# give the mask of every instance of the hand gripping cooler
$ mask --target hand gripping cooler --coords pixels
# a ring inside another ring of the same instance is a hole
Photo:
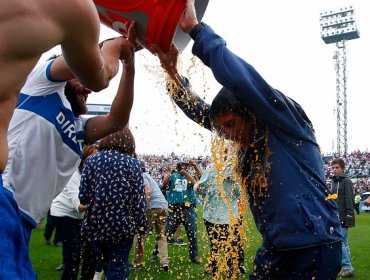
[[[164,51],[168,51],[173,40],[180,50],[184,49],[190,40],[190,37],[182,32],[177,26],[180,18],[186,6],[186,0],[94,0],[95,5],[99,14],[100,19],[102,23],[123,35],[127,35],[127,30],[131,22],[135,19],[137,34],[139,39],[138,43],[144,47],[150,44],[158,44]],[[203,16],[208,4],[208,0],[196,0],[195,5],[199,22]]]

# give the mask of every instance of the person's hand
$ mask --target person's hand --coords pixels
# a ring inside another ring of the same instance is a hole
[[[189,160],[189,164],[192,166],[196,166],[197,164],[195,160]]]
[[[149,46],[149,50],[154,54],[157,55],[160,61],[161,65],[167,73],[171,75],[172,74],[177,72],[177,63],[178,59],[179,51],[175,44],[173,43],[172,43],[168,52],[164,52],[158,45],[153,44]]]
[[[198,25],[198,21],[196,16],[196,12],[194,4],[194,0],[187,0],[186,7],[184,12],[179,21],[179,25],[183,32],[187,33],[191,33],[190,32],[197,23]]]
[[[177,65],[178,58],[179,54],[179,50],[174,43],[172,43],[168,52],[164,52],[158,45],[150,45],[149,49],[153,54],[157,55],[160,61],[162,67],[169,76],[171,80],[173,80],[177,85],[181,85],[182,77],[178,72]]]
[[[136,44],[136,37],[135,22],[133,21],[130,25],[128,29],[127,36],[127,38],[123,36],[106,40],[101,43],[100,43],[102,51],[105,48],[117,48],[119,51],[119,59],[126,64],[133,64],[135,51],[139,50],[142,48]]]
[[[87,210],[88,206],[86,205],[80,204],[79,203],[78,208],[79,213],[85,212]]]
[[[127,38],[121,47],[121,54],[120,58],[124,63],[125,64],[132,64],[134,63],[134,59],[135,51],[142,49],[136,43],[136,36],[135,21],[132,21],[128,29],[127,36]]]

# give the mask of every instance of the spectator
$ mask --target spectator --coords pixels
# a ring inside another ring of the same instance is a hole
[[[28,76],[42,54],[55,46],[60,45],[67,62],[68,67],[85,86],[96,91],[106,88],[111,78],[117,74],[119,64],[118,59],[127,57],[121,51],[124,39],[113,40],[105,45],[102,51],[98,48],[98,41],[100,29],[99,17],[93,2],[88,0],[66,2],[57,0],[27,2],[21,1],[0,1],[0,38],[8,38],[1,44],[0,53],[0,62],[1,66],[0,75],[2,80],[0,84],[0,215],[3,219],[0,232],[0,241],[6,245],[7,250],[1,250],[0,259],[0,264],[3,268],[0,272],[0,278],[5,277],[9,279],[36,279],[28,254],[28,236],[23,236],[22,217],[13,195],[15,188],[7,186],[3,187],[1,176],[5,169],[8,159],[8,144],[7,135],[11,119],[19,96],[19,92]],[[39,109],[44,112],[48,112],[49,107],[40,102]],[[40,173],[34,173],[38,178]]]
[[[54,233],[53,244],[56,246],[60,246],[61,244],[61,239],[59,235],[59,231],[56,229],[55,222],[53,218],[50,214],[50,210],[48,210],[47,215],[45,227],[43,235],[44,235],[45,243],[47,245],[51,245],[51,239],[53,235],[53,231]]]
[[[63,280],[73,280],[77,279],[80,264],[81,244],[80,228],[84,213],[87,207],[86,205],[82,205],[78,197],[81,177],[81,173],[85,159],[89,156],[97,152],[97,146],[95,144],[83,147],[83,153],[81,162],[78,171],[77,169],[63,190],[52,202],[50,211],[51,215],[55,222],[56,227],[62,238],[63,272],[61,278]]]
[[[360,207],[361,197],[358,190],[357,192],[356,190],[356,194],[354,200],[354,208],[358,215],[360,214]]]
[[[167,240],[171,240],[173,237],[180,224],[184,226],[189,242],[189,255],[191,262],[198,264],[200,263],[198,256],[197,231],[197,215],[195,210],[196,206],[196,202],[193,187],[196,181],[188,172],[189,162],[178,162],[175,171],[164,179],[163,184],[164,185],[169,187],[167,195],[167,200],[169,204],[169,212],[166,225],[166,232]]]
[[[75,77],[68,67],[62,55],[49,61],[41,62],[36,66],[28,77],[11,120],[8,132],[9,150],[9,159],[3,175],[4,187],[13,192],[20,210],[25,237],[28,245],[32,229],[36,227],[41,218],[45,216],[53,200],[63,189],[78,167],[82,153],[82,147],[84,143],[94,143],[103,137],[124,127],[128,122],[133,101],[133,91],[135,71],[134,58],[132,50],[135,46],[135,30],[133,26],[129,30],[129,37],[123,41],[115,39],[104,42],[102,49],[116,40],[120,41],[120,51],[126,60],[122,61],[123,69],[120,84],[109,113],[103,116],[95,116],[89,119],[80,115],[87,114],[86,100],[91,90],[84,87]],[[28,164],[36,159],[41,159],[34,164]],[[34,174],[42,174],[45,176],[38,176]]]
[[[160,267],[162,271],[169,271],[169,265],[168,254],[167,241],[165,232],[165,228],[167,216],[168,208],[168,204],[158,185],[155,181],[146,171],[145,162],[142,162],[141,166],[143,174],[144,185],[149,186],[150,190],[150,196],[148,206],[146,213],[148,222],[147,233],[152,228],[154,228],[156,233],[156,242],[158,246],[158,252],[160,263]],[[144,247],[146,236],[142,236],[138,235],[134,243],[137,246],[134,246],[134,255],[132,267],[135,269],[141,269],[143,265]]]
[[[244,263],[244,253],[240,229],[241,226],[237,202],[240,196],[240,185],[234,182],[230,164],[225,163],[221,164],[223,168],[218,173],[215,166],[212,162],[207,168],[201,178],[194,186],[195,192],[199,200],[203,202],[203,217],[205,226],[210,242],[210,255],[206,272],[211,274],[218,279],[222,278],[222,269],[226,265],[222,265],[225,260],[227,269],[226,273],[228,278],[234,277],[238,278],[242,274],[246,274],[246,269]]]
[[[147,226],[145,211],[146,207],[143,179],[139,161],[134,158],[135,152],[135,142],[130,130],[126,126],[124,129],[103,138],[99,144],[99,152],[86,159],[82,175],[79,198],[81,204],[88,206],[82,225],[82,237],[89,245],[99,263],[97,265],[102,267],[107,280],[118,279],[129,279],[129,269],[128,258],[135,234],[144,234]],[[95,273],[95,266],[92,265],[90,271],[81,271],[81,279],[92,279]],[[84,259],[84,262],[94,262],[94,259]]]
[[[342,245],[342,268],[338,275],[340,277],[353,277],[355,273],[352,263],[348,238],[348,229],[355,226],[354,201],[355,195],[352,182],[348,175],[344,173],[345,169],[345,163],[343,159],[337,158],[332,161],[333,177],[333,182],[332,186],[331,193],[337,196],[338,209],[339,213],[339,218],[341,223]]]
[[[197,21],[193,0],[187,0],[187,7],[179,23],[182,30],[194,39],[193,53],[212,69],[215,79],[223,86],[210,105],[190,90],[189,81],[181,76],[176,68],[178,51],[174,45],[168,53],[163,53],[158,46],[153,46],[153,51],[157,53],[162,65],[173,81],[168,87],[176,103],[191,119],[208,129],[212,129],[239,146],[238,170],[244,180],[249,199],[249,204],[257,226],[262,235],[262,243],[256,254],[251,279],[319,278],[324,279],[335,279],[340,269],[340,257],[341,243],[340,226],[333,202],[325,199],[329,194],[325,181],[322,159],[311,122],[300,105],[269,85],[254,68],[229,50],[226,46],[226,42],[207,25]]]

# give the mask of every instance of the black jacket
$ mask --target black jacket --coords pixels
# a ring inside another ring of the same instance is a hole
[[[337,176],[332,177],[332,185],[331,190],[332,194],[338,194],[338,201],[337,199],[338,204],[339,218],[341,222],[341,227],[354,227],[355,225],[354,204],[354,200],[355,194],[352,182],[348,175],[344,174]]]

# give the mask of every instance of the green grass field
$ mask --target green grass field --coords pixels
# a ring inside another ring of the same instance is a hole
[[[198,233],[199,254],[202,264],[198,265],[191,263],[188,258],[188,246],[180,246],[169,245],[170,268],[170,272],[161,272],[159,268],[159,263],[149,263],[150,253],[153,247],[154,241],[154,235],[150,236],[146,245],[146,250],[145,269],[137,271],[130,271],[130,279],[146,280],[153,279],[206,279],[211,277],[204,276],[203,269],[207,259],[207,253],[209,245],[201,217],[198,213]],[[356,275],[355,279],[369,279],[370,261],[370,213],[362,213],[356,217],[356,227],[349,230],[350,245],[353,259],[353,264],[356,270]],[[61,273],[54,270],[61,262],[61,247],[49,246],[45,245],[43,235],[43,227],[33,231],[30,247],[31,258],[39,280],[48,279],[60,279]],[[260,238],[255,228],[251,226],[249,235],[253,236],[252,241],[248,242],[249,247],[246,251],[246,264],[249,270],[251,270],[251,264],[256,250],[260,242]],[[249,279],[246,275],[243,279]],[[253,226],[253,221],[249,223]]]

